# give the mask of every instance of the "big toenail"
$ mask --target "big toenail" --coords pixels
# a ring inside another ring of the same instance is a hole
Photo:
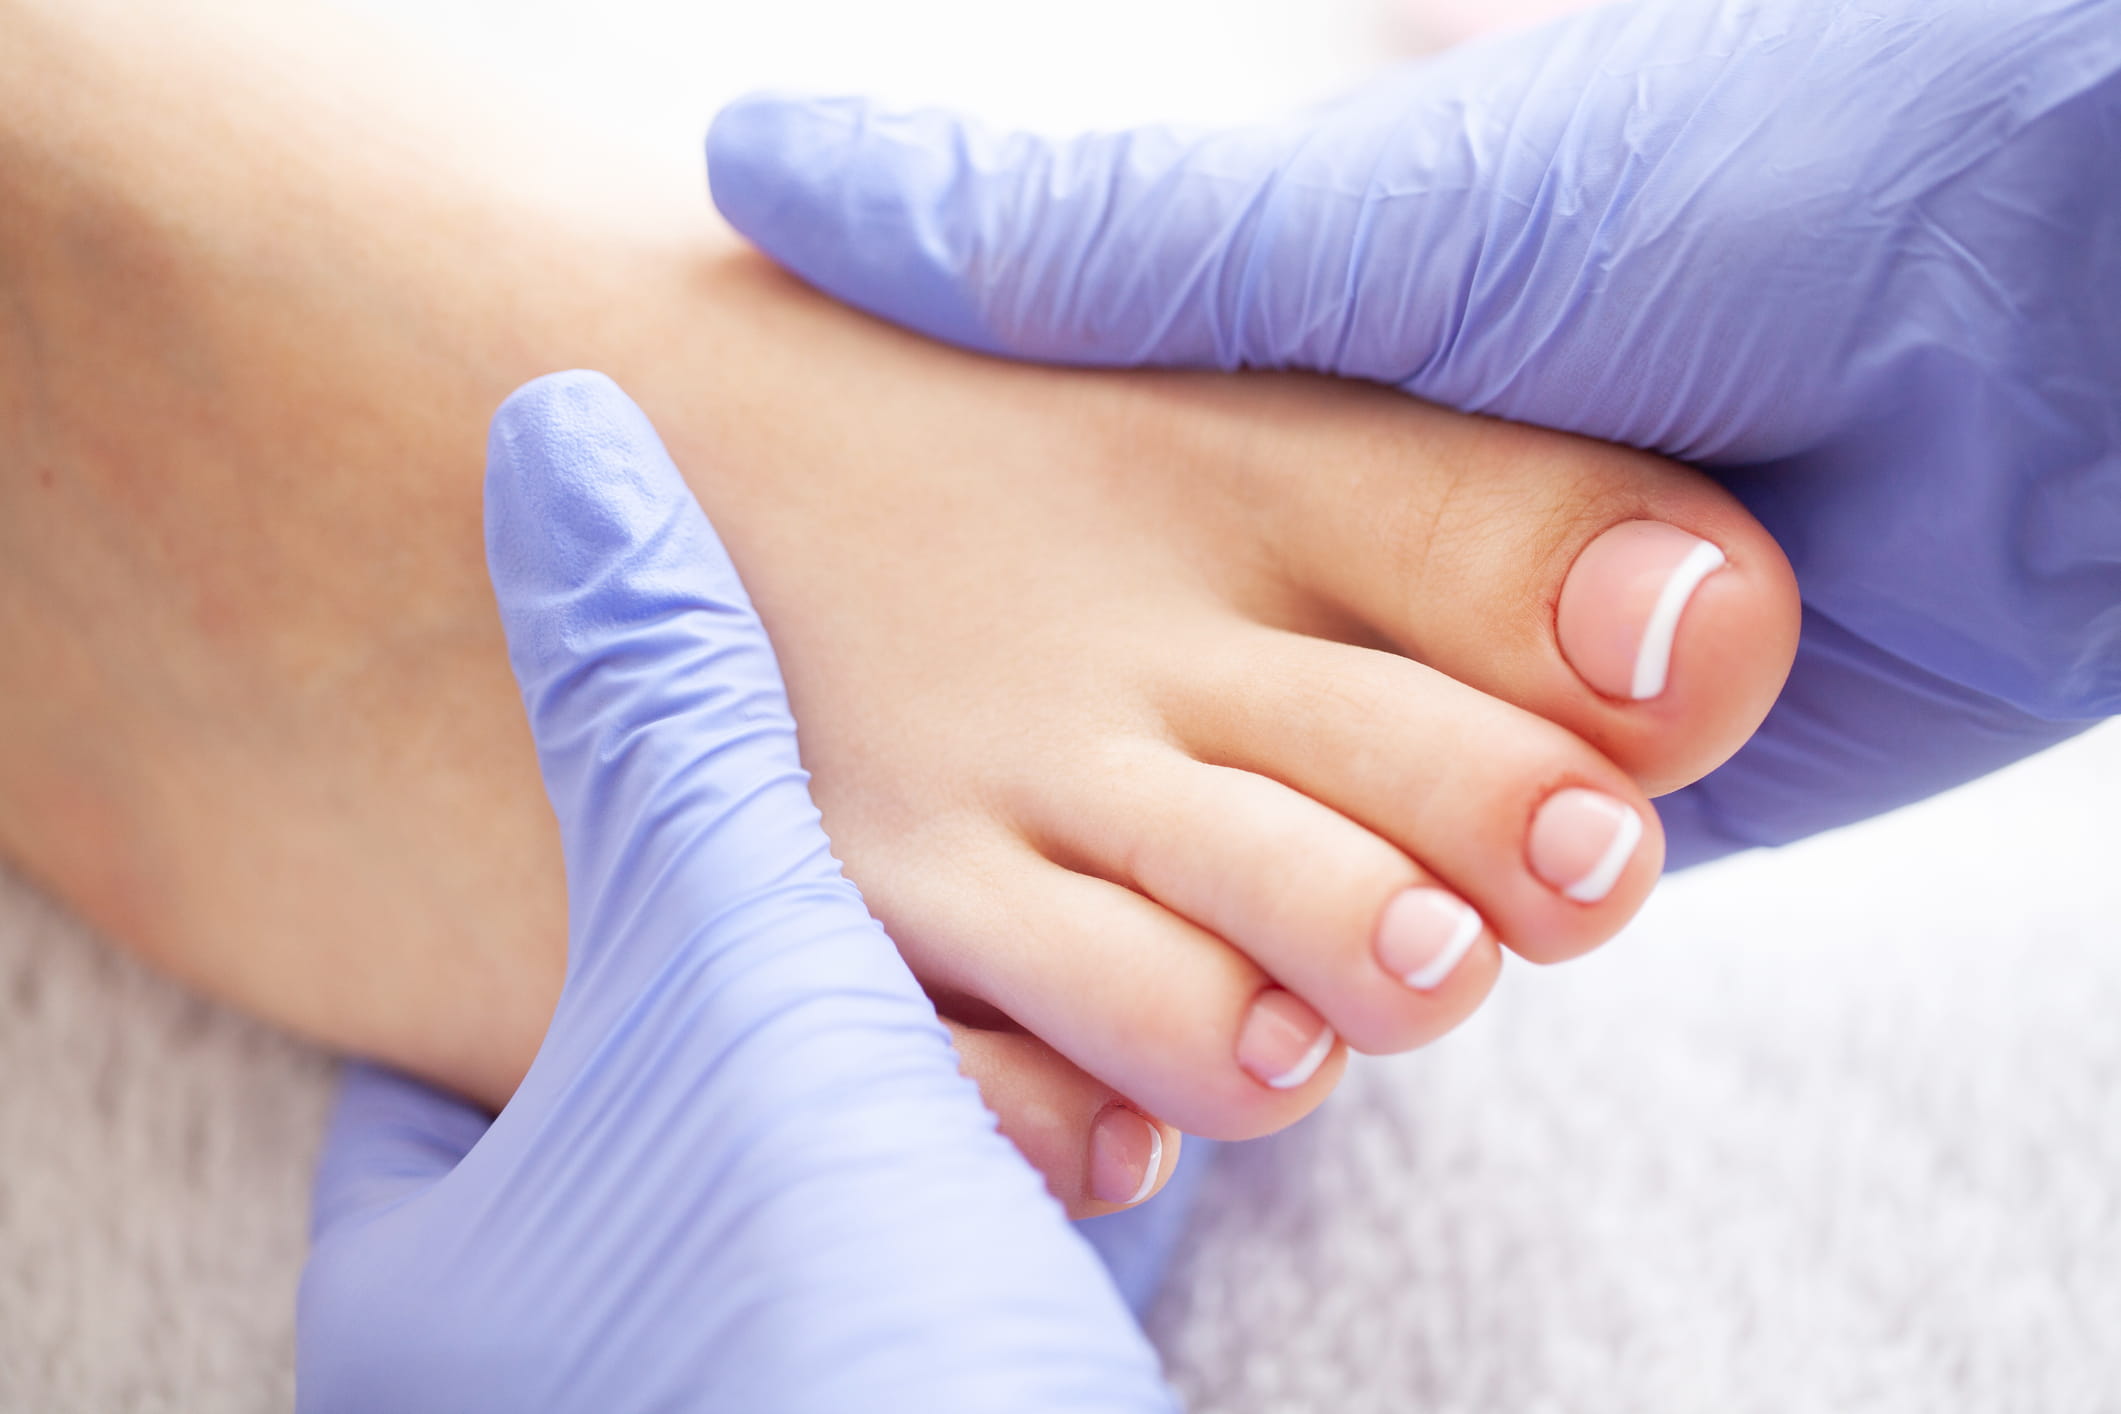
[[[1147,1197],[1160,1175],[1163,1147],[1160,1131],[1143,1116],[1122,1106],[1109,1107],[1099,1115],[1092,1128],[1088,1180],[1089,1194],[1099,1202],[1132,1207]]]
[[[1628,521],[1605,531],[1582,550],[1563,584],[1557,608],[1556,636],[1568,661],[1592,688],[1608,697],[1639,701],[1654,699],[1665,691],[1675,639],[1684,611],[1702,582],[1727,563],[1718,546],[1671,525],[1650,521]]]
[[[1644,834],[1643,820],[1635,810],[1611,796],[1579,787],[1557,791],[1541,806],[1534,819],[1528,842],[1528,860],[1533,873],[1566,897],[1584,904],[1598,903],[1610,893],[1627,866]]]
[[[1387,904],[1379,920],[1375,944],[1377,956],[1384,969],[1417,991],[1432,991],[1444,982],[1484,930],[1482,919],[1468,904],[1441,889],[1422,887],[1405,890]]]
[[[1318,1014],[1291,993],[1271,987],[1258,995],[1241,1028],[1236,1053],[1240,1066],[1261,1083],[1278,1090],[1295,1089],[1311,1080],[1333,1049],[1337,1037]]]

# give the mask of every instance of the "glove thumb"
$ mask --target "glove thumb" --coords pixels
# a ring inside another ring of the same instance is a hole
[[[706,924],[766,897],[807,887],[854,899],[829,851],[797,757],[794,728],[772,648],[725,550],[644,414],[604,375],[576,371],[540,378],[512,394],[491,424],[485,505],[489,565],[507,641],[565,850],[570,910],[570,984],[611,948],[619,971],[644,974],[664,961],[659,949],[621,946],[633,922],[652,909]],[[626,996],[639,989],[615,974],[603,990]],[[700,858],[715,868],[681,867]]]

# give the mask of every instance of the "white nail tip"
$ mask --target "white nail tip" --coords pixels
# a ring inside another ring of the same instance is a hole
[[[1152,1149],[1140,1186],[1127,1201],[1127,1206],[1131,1207],[1145,1200],[1153,1189],[1160,1175],[1163,1150],[1163,1142],[1160,1131],[1153,1123],[1148,1125],[1152,1138]]]
[[[1307,1052],[1291,1067],[1279,1076],[1266,1082],[1271,1088],[1282,1090],[1297,1088],[1311,1080],[1335,1045],[1336,1036],[1330,1026],[1322,1029]]]
[[[1483,921],[1478,913],[1463,901],[1452,899],[1452,903],[1461,911],[1462,916],[1457,929],[1442,951],[1425,965],[1405,975],[1402,980],[1410,988],[1421,991],[1432,991],[1448,977],[1483,931]]]
[[[1631,698],[1639,701],[1655,698],[1665,690],[1676,632],[1685,607],[1700,584],[1728,562],[1723,552],[1715,544],[1702,540],[1693,547],[1672,572],[1661,590],[1644,629],[1631,684]]]
[[[1609,894],[1627,865],[1643,835],[1643,822],[1635,811],[1619,802],[1604,798],[1596,798],[1616,812],[1614,836],[1593,868],[1577,881],[1562,891],[1566,897],[1584,904],[1598,903]]]

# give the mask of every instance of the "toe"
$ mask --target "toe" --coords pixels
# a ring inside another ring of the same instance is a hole
[[[1443,899],[1418,896],[1371,915],[1380,948],[1389,935],[1401,956],[1440,955],[1454,945],[1452,901],[1463,900],[1504,945],[1536,961],[1554,961],[1582,952],[1615,933],[1647,897],[1662,864],[1662,839],[1652,807],[1628,776],[1574,734],[1398,655],[1265,630],[1249,651],[1235,655],[1186,711],[1174,712],[1187,745],[1205,760],[1275,780],[1371,836],[1407,861],[1406,887],[1429,883],[1447,891]],[[1483,987],[1492,973],[1476,943],[1449,986]],[[1372,893],[1367,906],[1383,909],[1389,896]]]
[[[1000,1130],[1045,1178],[1049,1189],[1074,1218],[1101,1216],[1131,1207],[1153,1196],[1176,1168],[1182,1139],[1177,1130],[1155,1121],[1032,1036],[948,1022],[963,1073],[978,1083],[984,1103],[996,1116]]]
[[[981,999],[1139,1109],[1189,1133],[1220,1139],[1249,1139],[1281,1128],[1308,1113],[1337,1081],[1344,1051],[1328,1022],[1221,939],[1131,889],[1025,851],[990,863],[981,873],[988,887],[1011,903],[1010,944],[971,949],[946,934],[925,933],[920,947],[930,965],[916,968],[933,989]]]
[[[1352,456],[1339,475],[1291,477],[1268,528],[1294,592],[1315,595],[1352,637],[1399,652],[1572,730],[1657,794],[1700,778],[1735,751],[1759,724],[1779,691],[1794,656],[1800,614],[1794,579],[1780,548],[1734,498],[1699,473],[1660,458],[1539,429],[1455,416],[1405,399],[1378,399],[1351,389],[1344,413],[1371,422],[1407,454]]]
[[[1288,1089],[1321,1054],[1317,1016],[1358,1051],[1395,1052],[1432,1042],[1472,1013],[1491,988],[1499,967],[1499,947],[1477,913],[1395,846],[1360,824],[1275,780],[1243,770],[1200,762],[1166,749],[1145,748],[1095,773],[1096,795],[1060,796],[1049,838],[1072,864],[1141,893],[1240,951],[1292,998],[1282,1002],[1270,990],[1247,1016],[1236,1047],[1242,1068],[1271,1085]]]

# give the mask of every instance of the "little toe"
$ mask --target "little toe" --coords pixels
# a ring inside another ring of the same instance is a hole
[[[1036,1038],[1020,1032],[988,1030],[946,1020],[964,1074],[978,1084],[984,1104],[995,1114],[1000,1130],[1044,1177],[1049,1190],[1074,1219],[1101,1216],[1145,1202],[1163,1185],[1178,1163],[1182,1137],[1177,1130],[1148,1117],[1106,1085],[1092,1078]]]

